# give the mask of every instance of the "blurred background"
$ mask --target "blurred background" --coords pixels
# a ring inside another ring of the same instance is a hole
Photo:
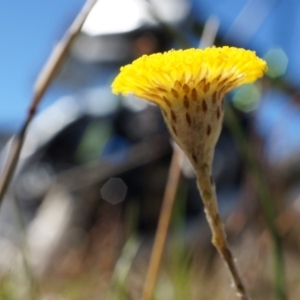
[[[221,212],[232,248],[253,299],[274,299],[274,268],[272,260],[273,248],[261,205],[261,189],[269,190],[273,205],[278,212],[277,223],[284,250],[286,285],[290,299],[298,299],[300,295],[299,249],[300,177],[300,101],[299,94],[300,62],[299,53],[300,43],[297,33],[300,28],[300,2],[296,0],[225,0],[221,2],[205,0],[99,0],[88,17],[81,32],[73,43],[68,56],[41,103],[38,114],[30,126],[15,176],[0,211],[0,299],[46,299],[50,300],[97,299],[140,299],[167,178],[173,147],[158,108],[133,97],[124,98],[112,94],[110,86],[120,67],[142,55],[180,48],[230,45],[254,50],[268,62],[269,69],[265,78],[254,84],[237,89],[227,96],[226,103],[232,113],[226,117],[223,130],[215,152],[214,172]],[[12,137],[21,127],[31,100],[35,79],[54,46],[61,38],[85,2],[81,0],[41,1],[32,0],[24,2],[0,1],[0,33],[2,40],[0,50],[0,170],[3,166]],[[185,161],[178,189],[165,254],[155,292],[155,299],[234,299],[234,292],[230,287],[227,271],[210,242],[210,235],[192,171]],[[264,179],[262,186],[257,184],[262,175]]]

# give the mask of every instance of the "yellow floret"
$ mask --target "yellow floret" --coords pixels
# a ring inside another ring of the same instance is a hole
[[[163,53],[159,53],[140,57],[131,64],[122,67],[119,74],[113,82],[112,87],[114,93],[121,93],[125,95],[130,93],[153,102],[160,104],[164,96],[170,98],[182,98],[187,89],[191,90],[195,89],[198,97],[210,96],[215,92],[219,92],[219,97],[223,97],[228,92],[232,89],[244,84],[252,82],[261,77],[267,69],[266,62],[256,56],[255,52],[238,48],[225,46],[220,48],[216,47],[207,48],[204,50],[199,49],[173,50]],[[177,93],[180,97],[174,97]],[[185,85],[185,90],[181,88]]]

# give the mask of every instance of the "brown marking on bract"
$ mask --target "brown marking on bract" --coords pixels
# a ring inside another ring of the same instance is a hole
[[[193,88],[191,92],[191,97],[193,100],[197,100],[198,94],[197,96],[197,92],[195,88]]]
[[[193,160],[196,164],[198,162],[197,157],[193,152],[192,157]]]
[[[240,79],[238,78],[231,80],[227,82],[227,85],[234,85],[234,83],[235,83]]]
[[[177,136],[177,131],[174,125],[172,125],[172,129],[174,134]]]
[[[201,105],[197,104],[196,109],[197,113],[201,112],[200,111],[200,106]]]
[[[218,92],[218,99],[223,98],[224,97],[224,93],[226,86],[223,86]]]
[[[217,100],[217,91],[215,91],[212,96],[212,102],[215,104]]]
[[[210,175],[210,180],[212,187],[214,185],[214,181],[212,175]]]
[[[220,109],[221,108],[217,107],[217,115],[216,113],[217,117],[217,120],[221,119],[220,118]]]
[[[209,90],[210,88],[210,82],[209,82],[206,84],[205,85],[203,89],[206,94]]]
[[[171,107],[171,102],[164,96],[163,95],[163,99],[168,106]]]
[[[154,99],[160,101],[162,100],[161,97],[156,94],[151,93],[147,93],[147,95],[148,95],[150,99]]]
[[[229,78],[225,78],[225,79],[221,81],[217,84],[220,89],[224,84],[225,84],[228,79]]]
[[[183,91],[187,94],[188,94],[190,90],[189,86],[185,83],[182,88],[183,88]]]
[[[190,113],[186,113],[186,120],[189,126],[191,126],[191,118],[189,114]]]
[[[209,136],[211,132],[211,127],[212,126],[208,125],[207,130],[207,136]]]
[[[176,123],[177,119],[175,114],[173,110],[170,110],[171,114],[171,117],[174,123]]]
[[[225,91],[226,87],[226,85],[225,85],[221,88],[220,93],[221,94]]]
[[[202,105],[202,109],[204,112],[208,112],[207,111],[208,107],[207,109],[207,104],[205,100],[203,98]]]
[[[189,100],[187,96],[188,95],[185,95],[183,101],[185,108],[188,109],[189,107]]]
[[[172,88],[171,91],[172,95],[176,98],[180,97],[179,96],[179,95],[178,91]]]
[[[206,78],[203,78],[203,79],[199,81],[198,86],[199,88],[203,89],[206,84]]]
[[[161,87],[157,87],[157,90],[164,93],[167,93],[167,90]]]
[[[180,81],[176,80],[174,84],[174,88],[176,89],[180,89],[182,87],[182,83],[181,85]]]

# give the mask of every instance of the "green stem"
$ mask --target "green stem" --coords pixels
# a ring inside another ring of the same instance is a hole
[[[256,180],[258,194],[266,223],[273,242],[274,277],[274,287],[276,300],[287,300],[287,295],[285,281],[284,271],[283,248],[282,241],[276,224],[277,212],[274,204],[267,184],[259,165],[252,152],[249,144],[239,123],[236,115],[230,105],[225,105],[225,121],[233,136],[236,142],[240,152],[248,168]]]

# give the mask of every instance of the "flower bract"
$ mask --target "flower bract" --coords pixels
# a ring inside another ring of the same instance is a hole
[[[154,54],[148,56],[144,55],[131,63],[121,68],[120,72],[112,84],[113,93],[131,94],[157,104],[161,108],[164,118],[173,137],[186,154],[195,167],[211,163],[215,145],[221,130],[224,111],[223,102],[224,95],[233,89],[244,84],[252,82],[261,77],[267,69],[267,65],[265,61],[256,56],[255,52],[238,48],[225,46],[220,48],[214,47],[203,49],[171,50],[167,52]]]

